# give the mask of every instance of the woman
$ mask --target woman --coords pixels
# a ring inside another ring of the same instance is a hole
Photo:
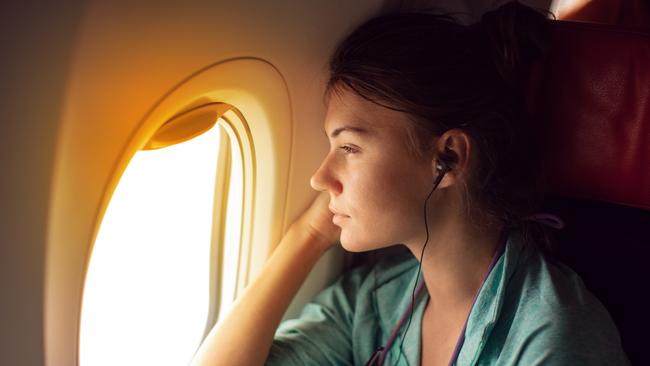
[[[480,23],[469,27],[456,24],[450,17],[420,13],[393,14],[372,19],[358,28],[340,45],[331,59],[324,127],[333,147],[311,179],[312,188],[324,192],[291,227],[259,276],[240,297],[228,317],[209,334],[194,360],[195,365],[361,365],[365,364],[406,365],[494,365],[616,365],[628,363],[616,329],[607,312],[570,268],[546,259],[544,238],[538,224],[527,220],[541,202],[541,185],[534,143],[519,101],[518,81],[525,64],[542,52],[547,24],[545,17],[517,3],[510,3],[483,16]],[[339,241],[346,250],[360,252],[398,245],[409,250],[383,257],[374,265],[365,265],[348,272],[306,306],[300,318],[277,325],[290,302],[319,256]]]

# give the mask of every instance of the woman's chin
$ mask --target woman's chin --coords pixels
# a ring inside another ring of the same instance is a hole
[[[361,248],[358,246],[341,243],[341,244],[343,248],[344,249],[349,252],[358,253],[367,251],[368,249]]]
[[[340,242],[342,247],[347,251],[357,253],[369,251],[379,249],[378,245],[373,244],[360,240],[346,237],[342,233]]]
[[[358,241],[353,240],[349,238],[344,234],[345,230],[342,230],[340,241],[341,245],[346,251],[351,252],[360,252],[364,251],[360,248]]]

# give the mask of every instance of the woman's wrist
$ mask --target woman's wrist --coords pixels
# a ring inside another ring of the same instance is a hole
[[[293,239],[299,243],[299,245],[305,246],[320,252],[320,255],[336,244],[337,243],[330,240],[321,234],[309,224],[298,220],[292,224],[287,235],[291,235]]]

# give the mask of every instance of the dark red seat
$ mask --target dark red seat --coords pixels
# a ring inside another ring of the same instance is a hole
[[[557,232],[554,256],[574,269],[583,279],[588,288],[600,299],[610,312],[620,331],[624,348],[633,364],[645,364],[644,349],[650,324],[650,298],[645,294],[650,278],[650,33],[642,30],[590,23],[554,21],[551,46],[544,60],[534,65],[526,88],[528,112],[540,137],[543,153],[543,161],[549,196],[545,211],[557,214],[565,221],[566,228]]]

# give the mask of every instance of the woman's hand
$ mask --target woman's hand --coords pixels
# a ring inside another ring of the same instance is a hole
[[[321,192],[312,203],[292,225],[297,226],[299,230],[305,230],[324,246],[328,248],[337,244],[340,237],[341,229],[332,223],[333,214],[328,207],[330,199],[328,192]]]

